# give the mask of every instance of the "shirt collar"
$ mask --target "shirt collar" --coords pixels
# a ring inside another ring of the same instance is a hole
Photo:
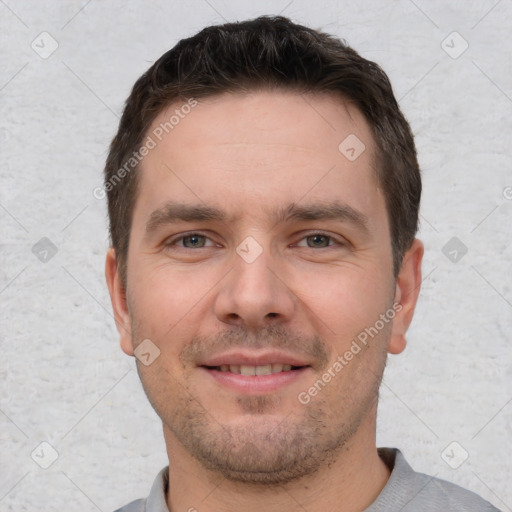
[[[169,512],[166,501],[166,496],[168,488],[169,476],[168,472],[169,468],[168,466],[160,471],[155,479],[146,502],[146,512]]]

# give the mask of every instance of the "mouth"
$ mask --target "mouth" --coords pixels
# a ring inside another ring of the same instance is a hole
[[[205,387],[217,386],[240,395],[261,395],[278,391],[288,386],[302,382],[302,388],[307,381],[300,381],[313,370],[311,364],[306,361],[289,354],[277,353],[256,354],[252,353],[233,353],[221,355],[206,361],[201,361],[198,368],[206,380]]]
[[[309,365],[297,366],[289,364],[271,363],[272,364],[260,365],[256,365],[224,364],[216,366],[201,366],[209,370],[246,376],[263,376],[299,370],[303,368],[309,367]]]

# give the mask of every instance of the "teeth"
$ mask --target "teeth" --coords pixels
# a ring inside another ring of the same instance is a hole
[[[272,365],[267,365],[263,366],[259,366],[255,367],[255,371],[256,375],[267,375],[272,374]]]
[[[241,365],[240,368],[240,373],[243,375],[247,376],[256,375],[256,367],[252,366]]]
[[[224,364],[217,367],[220,371],[225,372],[229,372],[246,376],[267,375],[278,373],[282,372],[291,371],[292,366],[288,364],[273,363],[275,364],[270,364],[257,366],[243,365],[228,365]]]

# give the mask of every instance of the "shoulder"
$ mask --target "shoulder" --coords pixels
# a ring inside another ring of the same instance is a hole
[[[457,485],[422,473],[415,472],[407,462],[401,452],[396,449],[379,449],[380,456],[392,470],[391,475],[385,487],[375,502],[368,508],[366,512],[382,512],[386,510],[395,510],[399,509],[403,512],[438,512],[438,510],[464,512],[495,512],[499,510],[476,494]]]
[[[144,499],[138,499],[120,508],[113,512],[145,512],[146,510],[146,500]]]
[[[436,511],[440,510],[464,512],[500,512],[493,505],[479,496],[475,493],[450,482],[426,475],[420,473],[416,473],[418,483],[420,488],[417,495],[412,501],[412,507],[406,508],[403,511],[418,510],[418,507],[423,506],[421,510]]]
[[[169,512],[166,503],[166,494],[168,486],[168,465],[159,472],[154,481],[147,499],[139,499],[134,501],[115,511],[116,512]]]

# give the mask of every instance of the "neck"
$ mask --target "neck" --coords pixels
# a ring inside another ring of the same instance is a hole
[[[334,460],[312,474],[280,486],[257,485],[229,481],[219,474],[207,470],[185,450],[170,431],[164,427],[164,432],[170,464],[169,471],[169,491],[167,497],[167,502],[170,512],[199,510],[203,512],[225,512],[239,510],[250,512],[264,510],[270,512],[295,512],[298,508],[314,512],[342,511],[349,512],[364,510],[376,499],[388,480],[390,471],[378,455],[375,440],[375,421],[361,425],[359,430],[341,449]]]

